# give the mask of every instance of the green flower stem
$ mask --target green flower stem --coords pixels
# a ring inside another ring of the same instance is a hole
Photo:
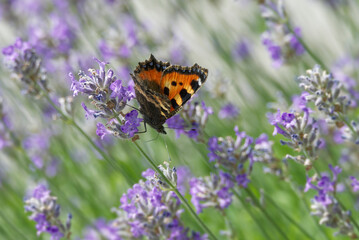
[[[312,59],[324,69],[328,70],[329,72],[329,68],[322,62],[318,56],[314,54],[314,53],[303,40],[303,39],[296,34],[293,29],[291,25],[287,22],[285,24],[289,30],[298,40],[305,49]]]
[[[304,235],[310,239],[312,238],[310,234],[309,233],[305,231],[306,230],[299,225],[301,224],[299,224],[293,219],[281,208],[280,208],[270,196],[264,192],[263,192],[265,196],[266,200],[267,198],[271,204],[285,217],[288,221],[292,223],[292,225],[297,227],[299,231],[301,231]]]
[[[298,197],[302,202],[308,213],[312,212],[311,211],[310,206],[306,199],[304,197],[303,192],[299,191],[298,190],[298,189],[291,180],[290,183],[291,188],[293,191]],[[326,239],[331,239],[331,237],[324,229],[315,218],[316,217],[310,214],[310,217],[311,215],[314,222],[318,228],[319,230]]]
[[[252,192],[247,188],[244,189],[254,202],[256,206],[260,209],[267,218],[273,225],[277,230],[283,238],[289,240],[289,239],[286,235],[278,225],[274,219],[270,216],[264,208],[259,202]]]
[[[267,233],[266,230],[261,227],[262,225],[257,218],[251,211],[249,207],[246,206],[246,203],[237,192],[233,189],[232,191],[239,201],[242,203],[243,207],[246,211],[249,214],[256,224],[265,237],[265,239],[273,239],[272,236]]]
[[[51,99],[46,91],[44,91],[43,90],[44,96],[51,105],[51,106],[55,108],[56,110],[61,116],[63,120],[77,129],[81,134],[90,144],[102,157],[104,159],[110,164],[110,166],[117,170],[122,174],[129,185],[135,184],[134,183],[134,182],[127,173],[128,171],[125,170],[118,164],[114,161],[103,151],[95,144],[92,140],[79,126],[75,121],[64,113],[63,113],[61,109],[56,106],[56,105]]]
[[[136,141],[134,143],[137,148],[142,154],[150,164],[161,177],[170,187],[172,191],[174,191],[184,205],[204,231],[208,233],[211,239],[217,240],[217,238],[199,217],[184,197],[178,190],[166,177],[153,161],[151,159],[143,150],[138,144]]]

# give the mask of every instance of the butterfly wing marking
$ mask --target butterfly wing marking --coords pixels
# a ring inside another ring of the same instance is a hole
[[[168,97],[171,104],[171,111],[172,115],[179,111],[183,105],[194,95],[203,84],[206,80],[208,74],[208,70],[196,64],[191,67],[183,67],[176,65],[169,66],[163,73],[160,85],[161,92]]]
[[[150,86],[150,87],[155,88],[160,85],[161,77],[163,72],[166,68],[170,66],[170,62],[166,62],[158,61],[151,53],[151,55],[149,59],[139,63],[134,72],[134,74],[138,77],[138,81],[147,81],[151,82],[146,84]]]
[[[156,129],[160,129],[167,119],[172,116],[170,111],[171,105],[169,99],[164,95],[152,89],[148,88],[149,81],[145,80],[146,81],[140,80],[134,75],[131,75],[135,83],[135,90],[136,98],[140,105],[140,110],[144,117],[144,121]]]

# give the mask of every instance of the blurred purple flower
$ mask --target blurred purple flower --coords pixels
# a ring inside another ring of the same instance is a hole
[[[50,191],[43,185],[38,185],[34,190],[32,196],[25,201],[25,210],[32,213],[29,219],[36,221],[36,226],[38,237],[41,233],[46,232],[50,234],[52,240],[59,240],[63,237],[66,237],[70,235],[71,221],[72,216],[69,213],[67,221],[64,225],[59,218],[60,214],[60,207],[57,203],[57,198],[50,196]]]
[[[351,184],[353,191],[354,192],[358,192],[359,190],[359,181],[353,176],[352,176],[348,178],[352,181]]]
[[[169,127],[175,129],[176,137],[180,137],[180,134],[184,134],[193,139],[197,141],[201,141],[203,137],[203,132],[206,124],[208,120],[209,115],[213,114],[213,111],[211,107],[206,106],[204,102],[200,104],[197,102],[190,101],[182,108],[181,115],[177,115],[167,120],[166,124],[167,123]]]
[[[219,118],[224,119],[224,118],[231,119],[236,118],[239,114],[239,108],[234,105],[230,103],[225,105],[221,108],[221,109],[218,114]]]
[[[232,196],[231,189],[234,185],[230,175],[227,173],[220,172],[219,175],[212,174],[209,176],[201,178],[192,178],[189,183],[190,187],[190,193],[192,197],[191,201],[199,214],[203,209],[209,207],[214,207],[222,210],[230,205],[232,201]]]
[[[25,42],[18,38],[13,45],[11,45],[2,49],[2,53],[5,58],[5,65],[13,74],[15,78],[21,81],[22,86],[22,91],[27,94],[35,96],[39,95],[41,89],[48,91],[47,86],[46,76],[46,72],[42,65],[42,61],[36,54],[32,49],[29,43]]]
[[[250,55],[250,45],[248,40],[246,39],[242,39],[242,40],[237,42],[233,48],[232,51],[232,56],[237,60],[242,60],[248,58]]]

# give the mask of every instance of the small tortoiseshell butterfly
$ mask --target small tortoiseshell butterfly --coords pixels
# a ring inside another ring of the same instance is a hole
[[[168,62],[157,61],[152,54],[149,59],[140,63],[131,75],[134,81],[136,98],[140,106],[140,111],[143,116],[145,125],[148,124],[160,133],[166,134],[163,125],[166,121],[168,119],[176,114],[182,107],[198,90],[206,80],[208,74],[208,70],[199,66],[198,64],[195,64],[191,67],[185,67],[177,65],[172,65]]]

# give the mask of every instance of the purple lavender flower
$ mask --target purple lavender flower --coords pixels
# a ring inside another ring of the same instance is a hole
[[[349,179],[352,181],[351,184],[353,191],[354,192],[358,192],[359,190],[359,181],[353,176],[352,175]]]
[[[29,94],[35,96],[39,95],[41,89],[48,91],[47,86],[46,75],[46,71],[42,66],[42,62],[41,60],[32,49],[32,48],[28,42],[25,42],[18,38],[13,45],[3,48],[2,53],[5,58],[5,65],[9,68],[12,73],[13,77],[21,81],[22,87],[24,93]]]
[[[307,177],[307,181],[305,189],[305,192],[311,189],[317,191],[317,195],[315,195],[311,202],[312,202],[311,208],[312,210],[312,214],[320,217],[319,223],[324,224],[328,227],[335,228],[339,230],[336,234],[346,235],[350,237],[356,236],[355,235],[351,221],[349,217],[351,212],[344,211],[336,199],[335,196],[337,190],[338,180],[338,176],[342,170],[338,166],[332,167],[334,166],[329,165],[329,167],[332,172],[332,178],[326,175],[321,176],[320,178],[316,177]],[[316,186],[313,182],[317,182]]]
[[[293,30],[295,34],[296,35],[291,35],[289,44],[292,49],[294,50],[296,55],[302,55],[305,51],[304,47],[302,45],[298,39],[297,38],[297,37],[301,37],[301,29],[298,27],[297,27]]]
[[[221,210],[225,209],[231,204],[232,200],[232,193],[230,192],[234,185],[232,177],[228,173],[220,172],[219,175],[212,174],[209,176],[201,178],[192,178],[189,183],[190,185],[190,193],[192,197],[191,201],[199,214],[204,208],[213,207],[217,208]]]
[[[73,28],[69,23],[69,21],[76,22],[76,19],[74,18],[67,20],[63,15],[59,16],[57,14],[53,14],[49,16],[49,23],[44,24],[43,26],[39,26],[39,23],[30,27],[28,31],[29,38],[29,42],[36,50],[36,52],[46,60],[45,64],[47,65],[46,69],[50,69],[53,68],[49,62],[55,58],[64,57],[69,57],[70,50],[72,49],[76,38],[75,32]]]
[[[117,79],[113,71],[110,69],[105,73],[105,63],[95,59],[98,63],[100,68],[98,71],[91,69],[89,70],[92,75],[85,75],[81,70],[79,74],[80,79],[76,80],[70,72],[70,77],[72,82],[71,87],[74,97],[80,93],[87,94],[92,101],[91,103],[96,107],[96,110],[89,109],[84,102],[82,105],[86,113],[85,115],[87,119],[91,116],[96,118],[98,117],[107,119],[106,127],[101,123],[97,123],[97,135],[101,137],[101,140],[107,134],[111,134],[123,138],[132,138],[137,131],[138,133],[138,128],[142,119],[137,118],[138,113],[135,109],[126,114],[123,111],[128,101],[130,101],[135,95],[132,87],[127,87],[123,86],[122,81]]]
[[[115,29],[109,28],[105,34],[105,38],[100,40],[98,46],[103,58],[107,60],[118,57],[118,58],[125,59],[130,57],[135,48],[134,47],[140,44],[139,43],[137,34],[139,27],[136,22],[136,21],[133,17],[129,15],[123,14],[119,20],[122,22],[120,29]]]
[[[102,239],[113,240],[120,240],[124,239],[120,236],[119,232],[121,229],[117,226],[116,226],[114,221],[112,222],[106,223],[105,219],[98,219],[94,224],[94,226],[88,229],[87,228],[84,234],[84,239],[87,240],[98,240]]]
[[[282,0],[266,0],[261,3],[261,8],[262,16],[266,21],[267,26],[268,30],[262,34],[262,42],[266,47],[273,61],[273,67],[280,67],[283,63],[287,63],[295,57],[301,55],[305,52],[305,49],[297,38],[297,37],[301,37],[301,31],[299,27],[294,28],[294,35],[290,30],[286,24],[288,21],[285,10],[284,5]]]
[[[157,239],[161,238],[168,239],[200,239],[198,234],[193,234],[192,236],[188,236],[189,229],[184,226],[180,219],[182,211],[180,202],[176,195],[171,191],[167,191],[159,178],[152,170],[142,174],[148,179],[145,182],[141,180],[138,184],[136,184],[121,197],[121,207],[116,211],[119,216],[119,218],[115,220],[116,226],[121,226],[121,229],[117,228],[117,232],[118,236],[126,238],[132,237],[135,238],[142,238],[146,236],[150,239]],[[167,164],[165,162],[165,166],[160,166],[164,174],[169,177],[171,182],[177,180],[176,171]]]
[[[345,95],[340,94],[342,90],[342,86],[339,81],[335,80],[331,74],[327,74],[326,71],[321,71],[320,67],[317,65],[311,70],[307,70],[307,76],[303,75],[298,78],[299,86],[303,89],[308,93],[305,97],[308,102],[314,102],[319,111],[321,111],[328,116],[328,121],[334,121],[337,126],[343,126],[343,123],[341,121],[341,115],[346,113],[347,108],[350,103],[350,99]]]
[[[33,163],[36,168],[41,169],[49,164],[51,160],[48,155],[48,151],[50,146],[50,140],[52,136],[52,132],[44,131],[37,134],[35,134],[31,135],[24,140],[23,145],[24,149],[26,149],[29,156]]]
[[[273,174],[282,178],[284,178],[283,164],[281,160],[275,157],[274,157],[272,149],[273,142],[269,140],[267,135],[266,134],[262,134],[255,140],[255,144],[253,150],[253,161],[255,162],[259,162],[263,163],[263,170],[265,173],[269,173]]]
[[[231,175],[233,179],[238,179],[237,183],[242,186],[246,188],[248,182],[242,178],[247,178],[247,174],[245,174],[244,164],[249,161],[248,173],[252,172],[251,171],[253,162],[254,162],[252,145],[253,141],[252,137],[247,136],[245,132],[239,132],[237,125],[235,128],[236,140],[228,136],[225,138],[221,138],[213,137],[209,139],[208,144],[208,148],[210,152],[208,155],[209,157],[209,161],[215,162],[215,166],[218,168],[224,169]]]
[[[248,40],[246,39],[240,40],[242,41],[237,42],[233,48],[232,52],[232,56],[237,60],[243,60],[249,57],[250,55],[250,45]]]
[[[318,129],[319,129],[318,125],[315,119],[310,117],[309,110],[310,109],[304,108],[302,114],[296,113],[281,113],[279,109],[275,117],[271,119],[271,124],[275,127],[273,135],[280,134],[284,136],[288,141],[281,140],[281,144],[289,146],[297,151],[302,152],[303,155],[294,156],[288,155],[286,157],[306,166],[308,170],[311,168],[312,164],[311,160],[316,158],[317,151],[321,145],[323,140],[319,139]],[[305,155],[307,154],[311,159],[308,159]]]
[[[183,108],[181,112],[181,117],[177,117],[175,116],[167,120],[168,127],[175,129],[176,135],[178,138],[182,133],[193,139],[197,141],[203,141],[204,129],[206,124],[208,120],[209,115],[213,114],[213,111],[211,107],[207,107],[203,101],[200,105],[198,102],[189,101]],[[189,131],[185,129],[191,128]]]
[[[181,167],[177,167],[177,188],[182,195],[184,195],[189,188],[189,180],[192,176],[192,174],[189,168],[185,166],[179,166]]]
[[[131,112],[126,114],[125,117],[125,122],[121,127],[121,131],[129,136],[130,138],[133,137],[136,132],[138,132],[138,127],[140,126],[140,122],[144,121],[143,120],[139,118],[137,118],[138,116],[138,111],[136,110],[132,110]]]
[[[359,101],[359,92],[357,88],[357,82],[354,77],[357,73],[357,66],[359,63],[359,59],[358,57],[354,58],[351,56],[347,56],[349,57],[344,57],[339,59],[333,66],[331,70],[335,79],[338,79],[343,86],[344,89],[349,93],[351,101],[350,102],[350,107],[355,109],[358,105]]]
[[[7,116],[4,112],[3,100],[0,96],[0,150],[6,147],[8,147],[12,145],[12,143],[10,139],[10,136],[8,131],[11,129],[11,125],[9,120]]]
[[[225,105],[221,108],[221,109],[218,114],[219,118],[224,119],[224,118],[233,119],[237,117],[238,117],[239,113],[239,109],[234,105],[230,103]]]
[[[352,121],[349,126],[347,123],[347,113],[348,109],[351,105],[351,96],[343,90],[345,90],[340,82],[334,78],[332,74],[327,74],[326,71],[321,71],[320,67],[317,65],[311,70],[307,70],[307,75],[298,77],[299,86],[309,93],[306,97],[306,101],[314,103],[318,110],[326,115],[326,121],[339,128],[344,128],[340,131],[344,132],[341,137],[351,142],[359,143],[359,130],[356,123]]]
[[[69,237],[71,233],[70,231],[71,225],[71,220],[72,216],[70,214],[65,224],[63,224],[59,218],[60,214],[60,207],[57,203],[57,197],[50,196],[50,192],[44,185],[40,185],[34,189],[32,196],[25,201],[25,210],[32,213],[29,219],[36,221],[36,226],[38,237],[41,233],[46,232],[50,234],[52,240],[58,240],[64,237]]]

